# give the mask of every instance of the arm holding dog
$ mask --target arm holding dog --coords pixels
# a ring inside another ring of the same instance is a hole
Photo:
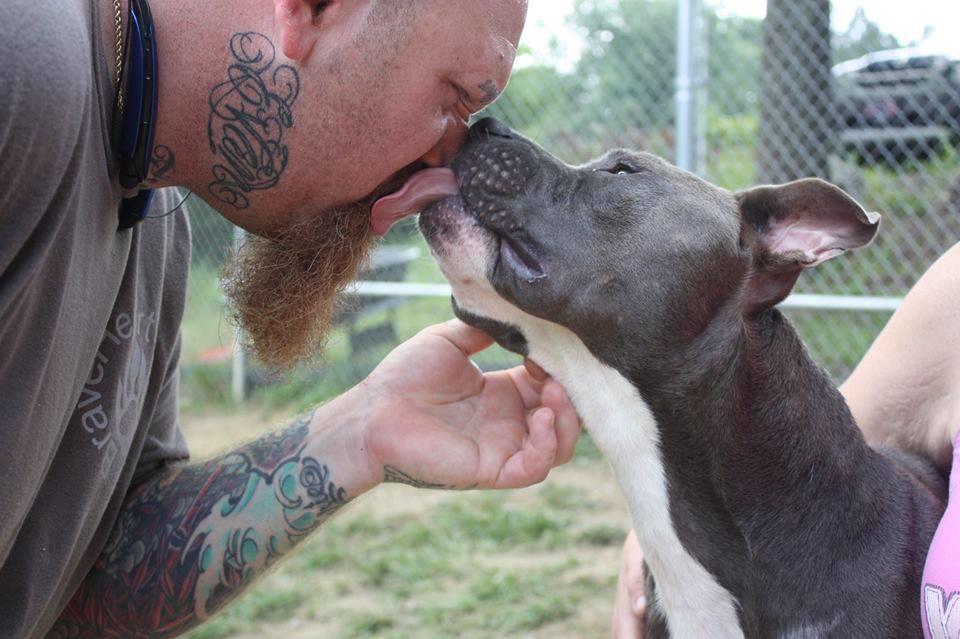
[[[570,460],[579,429],[577,416],[559,385],[532,365],[484,375],[468,359],[492,341],[478,331],[456,321],[427,329],[397,350],[363,383],[282,431],[275,433],[207,462],[168,468],[134,488],[127,498],[106,548],[63,614],[53,637],[139,636],[171,638],[211,616],[351,500],[385,480],[435,488],[509,488],[525,486],[542,480],[552,466]]]
[[[923,276],[908,294],[902,306],[892,317],[841,390],[868,442],[888,445],[923,456],[942,468],[950,466],[952,443],[960,423],[960,283],[960,243],[945,253]]]

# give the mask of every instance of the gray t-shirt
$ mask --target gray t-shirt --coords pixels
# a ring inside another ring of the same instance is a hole
[[[165,462],[188,456],[177,420],[179,337],[189,259],[189,227],[182,211],[118,233],[116,211],[121,196],[109,137],[114,91],[101,37],[97,0],[1,0],[0,9],[0,437],[0,639],[44,636],[104,547],[124,497],[132,485]],[[159,192],[151,215],[170,210],[174,194]]]

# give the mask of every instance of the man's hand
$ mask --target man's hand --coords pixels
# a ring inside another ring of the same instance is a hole
[[[522,487],[542,480],[553,466],[570,460],[579,431],[579,420],[561,387],[532,363],[507,372],[482,374],[468,357],[490,345],[490,338],[458,321],[429,328],[395,350],[362,384],[316,410],[312,415],[209,461],[168,466],[128,492],[109,543],[79,588],[50,637],[138,636],[171,637],[190,629],[224,605],[346,503],[385,479],[429,487]]]
[[[525,487],[543,480],[552,467],[570,461],[580,430],[579,419],[561,386],[531,362],[508,371],[483,374],[469,357],[493,344],[483,332],[455,320],[427,328],[392,352],[357,390],[373,410],[364,437],[370,462],[385,479],[420,486],[457,489]]]
[[[646,607],[645,586],[643,572],[643,561],[642,552],[634,532],[631,530],[626,539],[623,547],[620,570],[611,626],[611,634],[614,639],[640,639],[643,635],[643,620]]]

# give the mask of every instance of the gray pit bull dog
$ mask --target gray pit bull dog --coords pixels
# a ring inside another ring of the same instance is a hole
[[[872,241],[880,221],[837,187],[814,179],[729,193],[648,154],[615,151],[581,167],[569,167],[493,119],[474,125],[466,145],[452,165],[462,193],[433,204],[420,216],[420,227],[452,288],[457,316],[489,333],[504,347],[532,358],[566,387],[589,432],[614,469],[645,555],[648,583],[647,637],[681,639],[919,637],[920,580],[925,554],[944,508],[945,479],[915,458],[867,446],[834,384],[810,359],[793,328],[774,306],[787,295],[802,270]]]

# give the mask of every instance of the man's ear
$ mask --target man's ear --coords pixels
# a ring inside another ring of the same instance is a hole
[[[319,34],[319,29],[325,18],[325,13],[333,9],[340,4],[340,0],[274,0],[275,8],[275,17],[280,39],[280,47],[285,57],[291,60],[298,61],[304,60],[311,52]]]
[[[880,215],[866,211],[859,203],[838,187],[819,179],[811,178],[776,186],[763,186],[735,193],[741,216],[741,244],[750,248],[753,255],[752,271],[747,288],[747,306],[749,311],[764,310],[780,302],[791,290],[800,272],[824,262],[847,250],[860,248],[870,243],[876,234],[880,223]]]

